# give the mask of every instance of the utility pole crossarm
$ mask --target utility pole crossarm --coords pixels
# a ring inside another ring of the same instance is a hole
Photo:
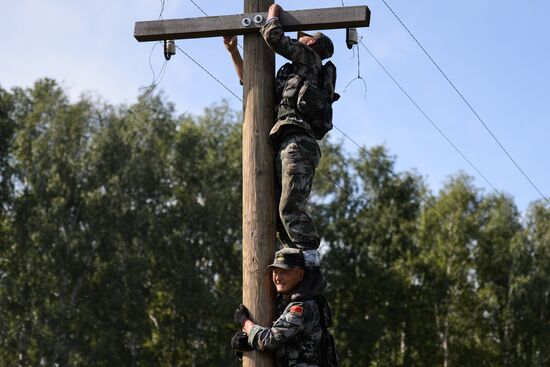
[[[134,36],[139,42],[164,40],[169,39],[185,39],[211,37],[215,37],[227,35],[242,35],[256,32],[266,22],[267,12],[259,12],[222,16],[210,16],[206,17],[136,22]],[[349,7],[343,7],[303,10],[291,11],[281,11],[280,19],[285,31],[299,31],[362,27],[370,26],[370,9],[366,6],[353,6]],[[258,15],[262,16],[262,21],[257,23],[253,19]],[[246,27],[247,22],[242,19],[248,19],[251,23]]]

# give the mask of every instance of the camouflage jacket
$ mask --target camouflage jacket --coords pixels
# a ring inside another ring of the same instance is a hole
[[[283,128],[292,126],[303,130],[314,138],[315,135],[310,125],[296,110],[296,101],[290,99],[297,98],[298,90],[303,82],[307,81],[311,83],[317,84],[319,73],[322,67],[321,57],[310,47],[299,42],[285,35],[277,18],[266,23],[261,29],[261,33],[269,47],[275,52],[292,62],[291,68],[288,64],[282,67],[277,74],[275,82],[276,95],[278,95],[277,120],[270,133],[271,140],[276,140],[282,132]],[[290,94],[290,98],[284,96]]]
[[[313,299],[302,302],[295,302],[279,297],[277,305],[278,318],[270,328],[256,325],[252,328],[249,337],[249,345],[261,350],[275,350],[277,367],[317,367],[321,365],[322,330],[318,305]]]

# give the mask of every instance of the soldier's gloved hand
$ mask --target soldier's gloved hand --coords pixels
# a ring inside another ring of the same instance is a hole
[[[302,251],[304,258],[305,262],[305,266],[309,268],[316,267],[320,267],[320,258],[318,252],[319,251],[312,249],[314,250],[304,250]]]
[[[248,309],[242,304],[240,304],[236,310],[235,310],[233,318],[234,318],[235,323],[237,323],[240,328],[242,328],[246,320],[250,319],[250,314]]]
[[[232,337],[231,344],[232,348],[236,351],[241,352],[250,351],[254,350],[254,348],[248,344],[248,337],[246,333],[241,331],[239,331]]]

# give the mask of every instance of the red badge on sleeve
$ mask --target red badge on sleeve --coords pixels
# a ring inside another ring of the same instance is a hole
[[[303,312],[303,307],[297,305],[290,307],[290,313],[297,316],[301,316]]]

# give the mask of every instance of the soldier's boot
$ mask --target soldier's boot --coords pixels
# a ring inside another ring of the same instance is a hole
[[[294,293],[297,296],[292,298],[299,298],[303,300],[312,298],[321,293],[326,287],[326,282],[320,268],[320,261],[318,253],[316,250],[304,250],[305,270],[304,278],[302,280],[298,285]]]
[[[319,268],[320,266],[320,259],[318,251],[315,249],[302,249],[303,257],[304,255],[305,267],[308,268]]]

